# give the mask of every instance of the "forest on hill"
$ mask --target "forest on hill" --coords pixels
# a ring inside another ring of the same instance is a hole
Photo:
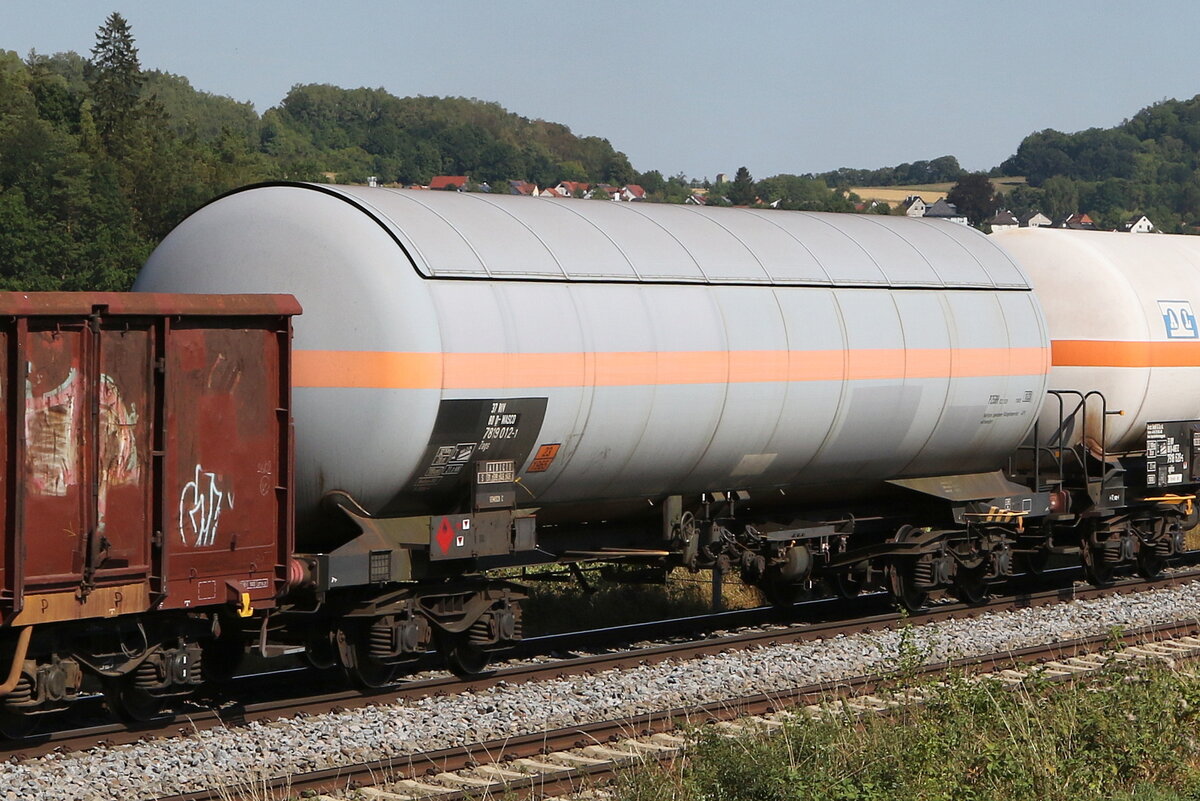
[[[1193,233],[1200,220],[1200,95],[1187,100],[1165,100],[1149,106],[1119,125],[1108,129],[1094,128],[1071,134],[1048,129],[1028,135],[1020,144],[1016,153],[993,172],[1007,176],[1024,175],[1030,186],[1014,191],[1013,205],[1023,210],[1036,207],[1055,219],[1077,210],[1088,213],[1103,228],[1114,228],[1134,214],[1146,213],[1160,230]]]
[[[1048,128],[1031,134],[1020,143],[1015,154],[988,173],[993,177],[1025,177],[1026,183],[993,200],[992,206],[1009,209],[1018,215],[1039,210],[1056,221],[1078,211],[1088,214],[1101,229],[1120,229],[1123,221],[1145,213],[1161,231],[1195,234],[1200,223],[1200,95],[1186,100],[1167,99],[1145,108],[1112,129],[1093,128],[1069,134]],[[830,187],[911,185],[958,181],[968,174],[952,155],[872,170],[846,168],[808,176],[822,180]]]
[[[715,186],[650,170],[640,172],[605,138],[575,135],[566,125],[522,117],[493,102],[465,98],[399,97],[381,88],[346,89],[324,84],[295,85],[278,105],[259,114],[252,105],[195,89],[185,77],[142,67],[130,25],[115,13],[99,28],[91,53],[18,54],[0,49],[0,289],[120,290],[128,288],[147,254],[180,219],[211,198],[242,184],[279,179],[363,183],[371,176],[386,185],[427,184],[434,175],[470,175],[473,187],[487,182],[504,191],[509,180],[523,180],[545,187],[564,181],[643,186],[651,202],[682,202],[703,188],[710,204],[769,204],[777,208],[851,212],[857,206],[848,186],[924,184],[983,177],[963,170],[953,155],[871,170],[845,168],[818,174],[772,176],[755,181],[743,167],[731,182]],[[1067,134],[1047,130],[1030,135],[993,175],[1027,175],[1029,183],[1002,197],[983,200],[1020,212],[1037,208],[1055,217],[1084,210],[1108,228],[1135,212],[1147,213],[1162,230],[1190,231],[1200,216],[1200,99],[1157,103],[1115,128]]]

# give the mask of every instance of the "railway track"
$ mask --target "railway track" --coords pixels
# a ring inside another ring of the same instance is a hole
[[[215,727],[227,727],[303,714],[316,714],[435,695],[484,690],[501,683],[512,684],[676,660],[768,644],[800,642],[897,627],[907,621],[922,623],[973,616],[1008,609],[1033,607],[1112,594],[1175,586],[1200,578],[1200,570],[1187,570],[1153,582],[1131,581],[1103,589],[1069,587],[1002,598],[985,605],[970,607],[948,602],[917,615],[875,614],[857,619],[756,629],[725,636],[560,659],[548,663],[522,664],[501,668],[488,675],[468,682],[446,675],[410,682],[371,696],[345,691],[254,703],[231,704],[219,709],[200,710],[136,730],[109,724],[72,731],[53,733],[36,742],[15,744],[6,756],[21,759],[32,758],[53,750],[79,750],[101,745],[117,745],[151,737],[169,737]],[[540,638],[529,645],[530,653],[561,651],[582,645],[584,634]],[[607,630],[600,639],[623,636],[625,642],[643,639],[663,622]],[[753,620],[755,615],[748,612],[718,616],[720,627]],[[579,736],[595,736],[587,731]],[[195,798],[211,797],[200,793]]]
[[[382,691],[369,694],[335,685],[334,681],[306,669],[295,669],[299,687],[319,685],[314,691],[280,693],[279,673],[245,676],[236,688],[204,705],[192,705],[173,714],[141,724],[111,722],[97,697],[90,725],[50,729],[21,740],[3,741],[0,754],[19,759],[33,758],[54,751],[74,751],[101,745],[120,745],[144,739],[269,720],[298,713],[313,714],[441,694],[483,689],[501,682],[512,683],[689,657],[767,642],[797,642],[894,626],[904,616],[887,610],[889,597],[879,592],[851,599],[827,598],[797,604],[790,610],[767,607],[722,612],[694,617],[620,625],[609,628],[531,637],[502,654],[509,663],[473,680],[463,680],[437,669],[436,675],[405,682]],[[1200,576],[1200,568],[1174,574],[1154,582],[1132,580],[1107,588],[1077,588],[1071,581],[1079,572],[1071,567],[1060,571],[1064,585],[1058,588],[1003,596],[979,607],[945,602],[911,618],[926,621],[1109,594],[1175,585]],[[630,644],[669,639],[670,643],[635,648]],[[751,628],[729,636],[720,632]],[[847,610],[856,617],[846,620]]]
[[[897,701],[874,695],[882,686],[897,681],[897,674],[876,674],[805,685],[790,690],[721,701],[467,745],[286,777],[275,787],[257,787],[296,796],[412,801],[429,797],[447,801],[505,794],[551,796],[577,791],[586,784],[601,782],[633,764],[676,758],[685,750],[688,742],[681,728],[712,723],[742,735],[777,727],[796,714],[857,714],[885,711]],[[904,671],[906,682],[951,671],[967,674],[991,674],[1007,684],[1019,683],[1034,674],[1048,679],[1068,679],[1097,670],[1109,660],[1099,655],[1124,646],[1119,658],[1175,660],[1200,658],[1200,620],[1141,627],[1127,632],[1086,637],[1007,652],[934,663]],[[166,797],[160,801],[198,801],[238,797],[239,788],[232,787]],[[908,701],[921,702],[920,694],[909,694]]]
[[[446,801],[484,797],[547,797],[576,792],[584,787],[603,783],[625,769],[647,763],[675,759],[685,754],[689,741],[680,725],[715,724],[728,736],[751,736],[782,727],[799,715],[858,715],[884,713],[905,703],[922,703],[927,696],[919,689],[875,694],[881,685],[897,678],[886,675],[807,685],[796,690],[666,711],[655,717],[628,718],[412,756],[409,765],[397,768],[394,762],[290,777],[288,793],[316,792],[318,801],[371,798],[381,801],[413,801],[430,798]],[[1157,660],[1168,662],[1200,659],[1200,621],[1148,627],[1114,638],[1110,636],[1084,638],[1006,653],[927,665],[905,678],[918,683],[920,678],[953,671],[988,677],[1010,687],[1031,679],[1070,680],[1092,674],[1114,661]],[[170,797],[160,801],[200,801],[218,796],[201,793]]]

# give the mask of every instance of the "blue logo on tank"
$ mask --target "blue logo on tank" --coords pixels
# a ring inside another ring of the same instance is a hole
[[[1193,312],[1189,301],[1183,300],[1159,300],[1158,303],[1164,323],[1167,338],[1174,339],[1195,339],[1200,338],[1200,329],[1197,324],[1197,319]]]

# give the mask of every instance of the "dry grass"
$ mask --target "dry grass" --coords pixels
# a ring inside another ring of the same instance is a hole
[[[911,195],[918,195],[927,203],[932,203],[939,199],[944,198],[954,184],[951,182],[933,184],[904,186],[854,187],[850,190],[865,201],[876,200],[889,203],[895,207]],[[996,191],[1007,193],[1015,187],[1026,184],[1024,177],[1005,177],[991,179]]]
[[[895,205],[902,202],[911,195],[919,195],[927,203],[931,203],[946,196],[953,184],[949,183],[920,186],[910,186],[898,187],[894,186],[876,187],[852,187],[850,191],[856,194],[865,201],[876,200]]]
[[[664,583],[630,584],[592,570],[587,571],[588,591],[562,573],[561,567],[556,573],[565,581],[524,581],[518,576],[510,577],[529,588],[529,599],[522,604],[526,635],[554,633],[703,614],[711,609],[711,574],[706,571],[694,574],[684,569],[676,569],[668,574]],[[726,576],[722,593],[724,609],[741,609],[762,606],[764,601],[759,590],[745,585],[735,576]]]
[[[1186,531],[1185,536],[1185,546],[1190,551],[1196,551],[1200,550],[1200,524]]]

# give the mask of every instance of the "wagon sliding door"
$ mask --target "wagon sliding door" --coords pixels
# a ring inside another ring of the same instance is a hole
[[[230,602],[240,606],[244,593],[253,604],[271,603],[282,579],[287,537],[287,495],[281,485],[286,481],[290,429],[286,403],[288,378],[281,369],[289,340],[286,318],[248,318],[238,325],[232,317],[215,322],[186,317],[171,320],[165,357],[165,444],[163,514],[167,585],[164,607],[179,608]]]
[[[11,389],[23,393],[23,429],[9,433],[23,436],[22,469],[15,499],[18,511],[16,527],[22,541],[25,605],[40,603],[69,602],[73,591],[82,584],[89,525],[90,473],[88,455],[93,443],[87,404],[87,329],[84,320],[47,318],[18,320],[19,356],[25,367],[24,380]],[[45,610],[50,618],[58,617],[51,608]]]
[[[145,579],[150,570],[150,546],[154,535],[152,523],[152,456],[155,415],[155,330],[149,322],[107,319],[99,329],[95,349],[99,373],[89,386],[94,395],[89,402],[95,441],[94,463],[95,511],[94,533],[85,561],[85,572],[92,583],[105,584]]]
[[[149,515],[149,470],[153,416],[153,337],[149,325],[127,322],[111,327],[78,315],[66,318],[32,317],[17,322],[18,356],[24,367],[24,381],[16,380],[14,390],[22,392],[23,431],[4,430],[7,436],[23,435],[24,443],[18,457],[22,465],[17,485],[6,489],[17,511],[23,558],[23,591],[28,611],[43,620],[81,615],[93,590],[121,585],[126,591],[106,594],[99,614],[118,614],[124,601],[143,604],[151,533]],[[47,609],[28,609],[33,600]]]

